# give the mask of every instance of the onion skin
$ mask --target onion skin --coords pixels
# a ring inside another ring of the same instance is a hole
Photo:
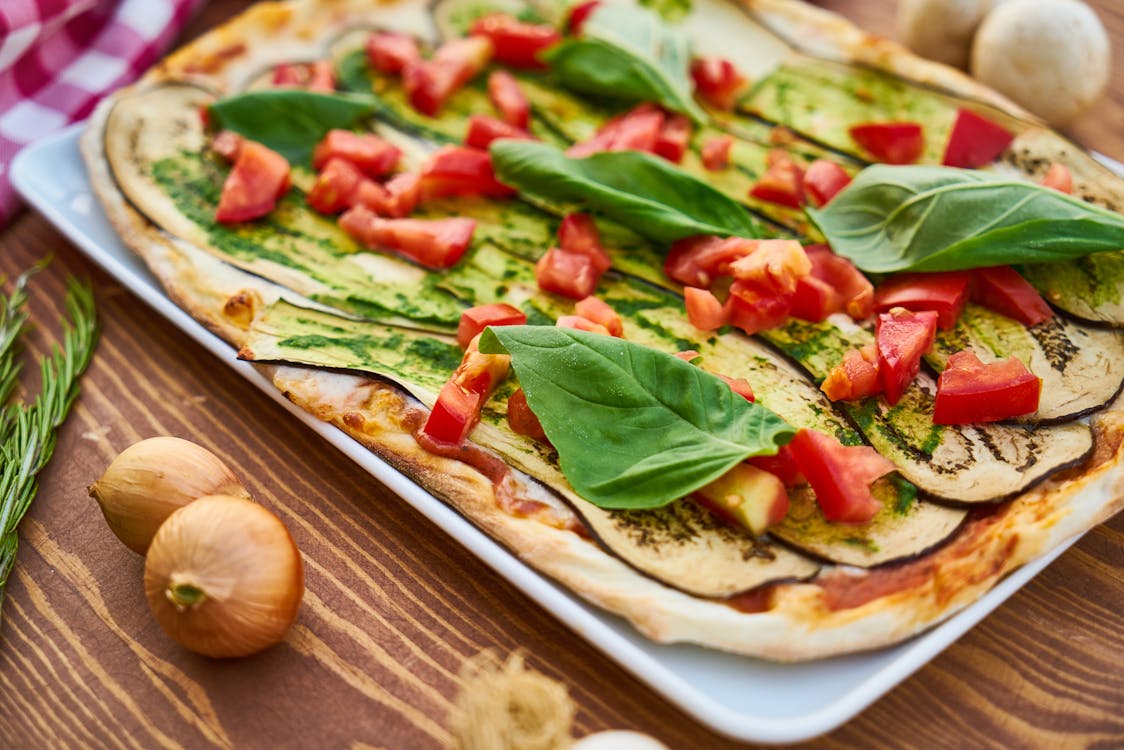
[[[158,530],[147,553],[144,578],[146,596],[156,620],[170,637],[192,652],[216,658],[231,658],[252,655],[281,641],[298,614],[304,587],[301,554],[284,524],[267,508],[244,498],[221,495],[202,497],[174,512]]]
[[[109,527],[123,543],[135,552],[144,555],[160,525],[176,510],[202,496],[216,494],[233,495],[249,499],[250,495],[236,476],[214,453],[192,442],[176,437],[163,436],[146,439],[134,444],[120,453],[87,492],[97,500]]]

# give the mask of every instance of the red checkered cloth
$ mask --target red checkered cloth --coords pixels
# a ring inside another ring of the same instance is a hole
[[[134,79],[160,57],[203,0],[1,0],[0,5],[0,227],[14,214],[20,205],[7,175],[16,152],[27,144],[88,116],[101,97]]]

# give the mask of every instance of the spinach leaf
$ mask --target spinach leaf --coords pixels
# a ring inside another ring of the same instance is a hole
[[[836,252],[851,259],[860,268],[869,272],[889,272],[902,270],[939,271],[1007,264],[1026,264],[1062,260],[1097,252],[1124,249],[1124,217],[1045,187],[984,172],[943,167],[874,165],[864,170],[823,209],[806,211]]]
[[[305,165],[309,163],[315,146],[330,129],[337,128],[350,128],[374,113],[376,105],[373,96],[357,94],[324,94],[295,89],[271,89],[244,93],[220,100],[210,106],[210,115],[219,128],[228,129],[261,143],[283,155],[294,165]]]
[[[794,435],[794,430],[774,413],[735,394],[724,381],[671,355],[616,338],[550,326],[508,326],[487,328],[478,345],[483,353],[508,353],[528,402],[558,453],[562,472],[580,496],[602,508],[633,509],[661,507],[709,483],[749,456],[773,454]]]
[[[540,57],[550,65],[552,72],[564,86],[581,93],[636,102],[655,101],[670,110],[685,114],[698,123],[705,123],[708,115],[694,102],[689,74],[690,46],[686,35],[665,25],[658,15],[646,9],[614,3],[604,3],[592,13],[584,24],[581,36],[568,39],[544,52]]]
[[[628,151],[599,153],[582,159],[571,158],[555,147],[532,141],[498,140],[491,147],[492,162],[498,179],[519,191],[532,202],[560,209],[596,210],[657,242],[669,243],[680,238],[702,234],[759,237],[764,233],[744,207],[710,186],[658,157],[645,153]]]

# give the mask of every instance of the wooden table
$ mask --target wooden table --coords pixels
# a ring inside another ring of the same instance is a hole
[[[576,735],[609,728],[635,728],[656,735],[676,749],[733,746],[671,706],[565,627],[271,401],[99,270],[37,215],[26,213],[0,234],[0,273],[12,276],[51,253],[56,259],[32,284],[30,355],[40,355],[54,337],[65,276],[91,276],[105,333],[75,409],[60,435],[57,456],[42,477],[38,499],[21,527],[20,554],[3,606],[0,630],[0,747],[207,747],[428,748],[448,745],[447,718],[461,662],[482,649],[526,649],[531,666],[565,682],[579,705]],[[1124,736],[1124,516],[1093,531],[970,633],[853,721],[809,746],[828,748],[1051,747],[1119,744]],[[215,662],[189,654],[164,637],[148,612],[141,588],[142,560],[114,540],[85,489],[120,450],[138,439],[160,434],[187,436],[223,455],[255,495],[280,513],[306,555],[307,591],[301,615],[285,644],[247,661]],[[1116,75],[1111,92],[1071,133],[1082,143],[1124,160],[1124,76]],[[892,14],[882,3],[828,2],[879,32],[892,33]],[[1115,41],[1117,71],[1124,71],[1124,15],[1112,0],[1096,3]],[[188,37],[234,13],[243,3],[215,0],[188,31]]]

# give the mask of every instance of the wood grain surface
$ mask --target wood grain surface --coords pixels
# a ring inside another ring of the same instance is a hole
[[[437,748],[451,744],[447,719],[461,662],[483,649],[525,649],[531,666],[565,682],[579,706],[575,736],[610,728],[633,728],[656,735],[674,749],[735,747],[661,699],[552,617],[330,446],[95,267],[40,217],[27,212],[0,234],[0,274],[12,276],[50,254],[55,260],[32,284],[31,312],[36,325],[28,337],[28,363],[55,341],[66,275],[92,278],[104,332],[80,399],[60,435],[56,457],[43,475],[38,498],[21,528],[19,557],[4,601],[0,626],[0,748]],[[807,748],[1122,747],[1124,739],[1124,518],[1119,517],[1094,530],[981,624],[850,723]],[[282,517],[306,557],[307,591],[299,620],[284,644],[251,659],[222,663],[191,655],[165,637],[149,613],[141,588],[142,560],[113,539],[86,488],[121,449],[141,438],[162,434],[189,437],[223,456],[258,498]],[[1070,132],[1077,141],[1124,160],[1124,76],[1116,75],[1109,95]],[[838,0],[828,4],[878,32],[893,33],[891,4]],[[1117,70],[1124,73],[1124,11],[1117,0],[1100,0],[1096,5],[1114,40]],[[244,3],[214,0],[186,33],[189,37],[235,13]]]

